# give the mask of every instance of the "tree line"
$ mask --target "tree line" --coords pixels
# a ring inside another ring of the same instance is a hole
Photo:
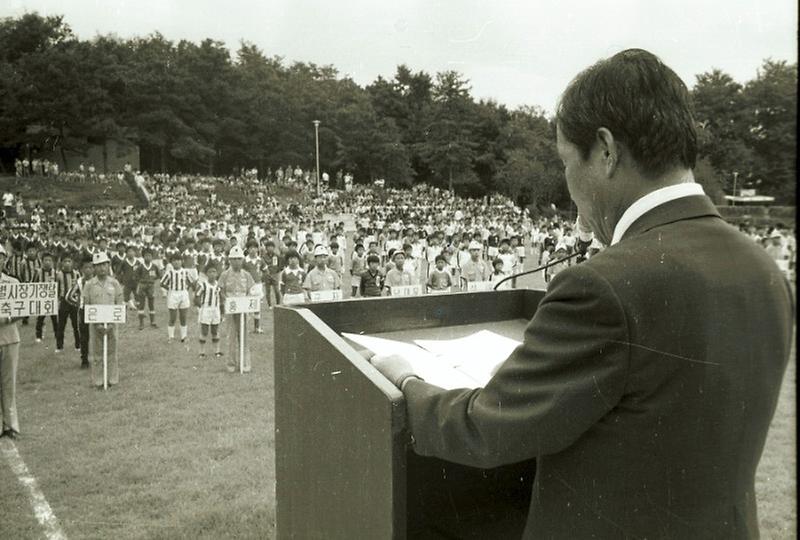
[[[553,121],[538,107],[509,108],[492,100],[474,100],[467,80],[454,70],[431,74],[400,65],[391,79],[379,77],[363,88],[334,68],[305,62],[288,63],[244,41],[233,55],[223,43],[213,40],[172,42],[159,33],[128,39],[108,35],[80,41],[61,17],[32,14],[0,20],[0,152],[5,166],[26,148],[57,147],[65,161],[66,152],[82,151],[87,145],[109,140],[139,145],[142,169],[153,171],[228,174],[237,169],[255,167],[261,171],[289,164],[313,168],[315,147],[313,120],[319,120],[321,170],[351,170],[359,183],[383,177],[388,185],[409,185],[422,182],[477,196],[496,191],[509,195],[522,205],[569,204],[561,166],[556,151]],[[797,65],[767,59],[753,80],[741,85],[719,69],[698,75],[692,91],[697,114],[702,158],[695,173],[714,198],[731,191],[735,171],[739,188],[753,187],[787,202],[793,198],[795,181],[795,129]]]

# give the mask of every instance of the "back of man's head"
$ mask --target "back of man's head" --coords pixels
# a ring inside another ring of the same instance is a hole
[[[688,89],[675,72],[650,52],[640,49],[629,49],[596,63],[576,76],[564,92],[557,108],[556,121],[563,135],[581,151],[583,159],[587,158],[597,138],[597,130],[602,127],[608,129],[617,141],[626,147],[642,175],[652,179],[674,168],[693,168],[696,162],[697,148],[697,135]]]

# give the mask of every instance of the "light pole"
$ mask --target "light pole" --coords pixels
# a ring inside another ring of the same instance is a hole
[[[319,145],[318,128],[320,124],[320,120],[313,120],[315,131],[315,137],[316,159],[316,188],[317,196],[320,197],[320,173],[319,150]]]
[[[733,174],[733,192],[732,194],[735,198],[736,194],[736,190],[738,174],[738,171],[734,171]],[[732,204],[735,205],[735,201],[736,200],[732,201]]]

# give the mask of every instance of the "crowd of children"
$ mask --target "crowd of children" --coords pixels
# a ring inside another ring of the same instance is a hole
[[[578,252],[589,257],[602,247],[579,235],[571,220],[555,215],[535,219],[508,199],[498,195],[478,199],[462,198],[444,190],[421,185],[407,190],[354,186],[347,190],[331,190],[319,197],[300,189],[281,200],[275,193],[275,184],[254,183],[243,202],[219,197],[220,187],[236,185],[230,178],[180,175],[144,175],[153,200],[148,208],[95,207],[83,210],[38,204],[30,210],[40,219],[6,221],[2,239],[8,255],[3,272],[23,282],[50,281],[58,282],[59,314],[51,318],[57,353],[63,352],[67,322],[71,325],[75,348],[81,350],[82,365],[89,367],[89,347],[81,312],[85,299],[80,290],[107,258],[108,272],[120,285],[122,302],[137,313],[139,331],[158,327],[157,298],[166,297],[166,340],[188,340],[191,309],[196,310],[200,356],[205,356],[209,338],[216,356],[222,356],[220,323],[229,320],[228,333],[232,337],[228,369],[235,367],[237,346],[247,333],[236,317],[224,317],[225,296],[259,295],[268,309],[277,304],[295,304],[310,301],[314,292],[337,290],[344,298],[390,295],[399,289],[418,286],[421,294],[467,290],[471,282],[494,284],[528,267],[543,265]],[[767,232],[766,248],[787,261],[794,258],[794,237],[789,231],[776,227]],[[544,282],[574,261],[560,263],[544,271]],[[40,316],[36,321],[36,341],[44,339],[46,318]],[[253,332],[262,332],[260,312],[253,315]],[[249,369],[249,347],[245,347],[245,367]]]

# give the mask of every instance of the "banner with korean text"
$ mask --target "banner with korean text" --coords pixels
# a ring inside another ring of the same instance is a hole
[[[0,283],[0,317],[20,317],[58,315],[58,291],[56,282],[40,282],[36,283]]]

